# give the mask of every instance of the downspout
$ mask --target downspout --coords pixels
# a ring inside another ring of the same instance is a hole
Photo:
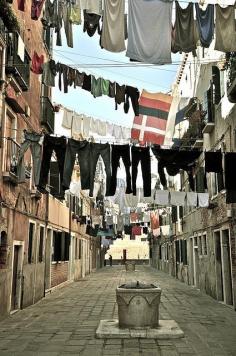
[[[44,298],[46,294],[46,267],[47,249],[47,240],[48,236],[47,231],[48,224],[49,210],[49,193],[47,193],[46,196],[45,216],[45,237],[44,254]]]

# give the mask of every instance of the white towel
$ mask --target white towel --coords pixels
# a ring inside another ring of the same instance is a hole
[[[90,132],[95,133],[99,132],[98,131],[98,125],[99,123],[97,119],[91,118],[90,125]]]
[[[18,45],[17,54],[20,58],[23,63],[25,59],[25,45],[21,37],[18,34]]]
[[[175,191],[174,192],[170,192],[170,197],[171,195],[170,201],[171,205],[182,206],[186,205],[185,204],[186,193],[185,192],[181,192]]]
[[[209,205],[209,193],[197,193],[198,195],[198,206],[201,207],[208,207]]]
[[[98,120],[98,126],[97,124],[98,129],[97,134],[98,132],[98,135],[102,136],[106,136],[107,132],[107,126],[105,121],[102,121]]]
[[[155,203],[159,205],[169,205],[169,191],[165,190],[157,190],[155,194]]]
[[[187,206],[192,206],[196,207],[197,205],[197,193],[193,192],[187,192]]]
[[[72,131],[72,136],[77,134],[81,134],[82,132],[82,115],[76,114],[77,113],[73,114]]]
[[[108,123],[107,121],[107,134],[112,136],[113,134],[114,124]]]
[[[84,115],[83,118],[83,136],[85,137],[89,137],[90,126],[91,118],[87,116]]]
[[[72,127],[72,121],[73,111],[71,111],[64,109],[63,114],[62,126],[66,128],[71,129]]]
[[[143,216],[143,222],[147,223],[150,222],[150,212],[145,212]]]

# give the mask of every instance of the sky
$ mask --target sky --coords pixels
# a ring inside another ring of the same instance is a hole
[[[162,92],[166,93],[170,91],[171,85],[175,80],[178,63],[180,59],[179,55],[172,55],[172,64],[168,65],[157,66],[131,62],[125,55],[125,51],[120,53],[112,53],[100,48],[99,41],[99,37],[97,34],[92,37],[88,37],[87,33],[83,33],[83,26],[73,26],[74,44],[74,48],[68,48],[65,37],[63,32],[63,46],[59,47],[54,44],[54,59],[62,63],[75,66],[81,71],[116,82],[136,87],[140,90],[145,89],[151,92]],[[131,127],[133,122],[134,114],[131,106],[128,115],[123,112],[123,105],[120,105],[118,110],[115,110],[115,104],[114,100],[106,96],[95,98],[88,92],[80,88],[73,89],[69,86],[69,91],[66,95],[56,87],[53,90],[53,101],[77,112],[83,114],[106,121],[112,122],[127,127]]]

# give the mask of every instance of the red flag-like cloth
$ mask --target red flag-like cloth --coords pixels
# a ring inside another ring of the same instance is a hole
[[[164,141],[168,116],[172,100],[172,96],[167,94],[159,93],[150,93],[144,90],[143,91],[140,98],[139,105],[139,116],[135,116],[131,133],[131,139],[139,141],[140,144],[150,143],[158,144],[163,145]]]

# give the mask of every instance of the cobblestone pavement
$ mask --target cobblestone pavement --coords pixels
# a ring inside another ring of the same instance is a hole
[[[139,355],[150,356],[188,356],[192,355],[207,356],[236,355],[236,313],[231,308],[219,303],[211,298],[160,271],[155,270],[147,266],[138,266],[136,272],[125,272],[124,267],[107,267],[94,273],[84,279],[56,290],[34,306],[29,307],[15,314],[0,322],[0,356],[11,355],[27,356],[35,355],[39,356],[78,355],[85,356],[110,355],[135,356]],[[185,333],[185,338],[176,340],[134,339],[95,339],[95,331],[101,319],[117,318],[117,307],[115,303],[115,287],[127,281],[132,280],[158,282],[162,289],[160,313],[160,319],[175,319]]]

